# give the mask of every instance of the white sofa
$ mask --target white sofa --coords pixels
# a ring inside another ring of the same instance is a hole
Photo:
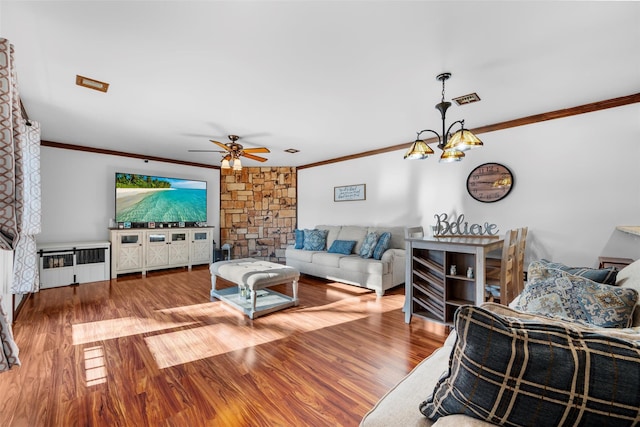
[[[433,391],[440,377],[448,371],[450,356],[456,344],[456,333],[454,329],[443,345],[427,358],[421,362],[395,386],[381,398],[371,410],[366,414],[361,422],[360,427],[411,427],[418,426],[423,427],[432,426],[436,427],[451,426],[460,427],[471,426],[491,427],[493,424],[461,414],[448,415],[440,418],[435,423],[424,416],[419,410],[419,406]],[[616,285],[631,288],[640,292],[640,259],[619,271],[616,280]],[[640,304],[637,304],[633,313],[633,323],[631,328],[624,329],[606,328],[594,328],[600,334],[615,336],[620,331],[629,333],[624,337],[636,341],[640,338]],[[637,414],[635,422],[639,421],[640,413]],[[507,306],[504,311],[510,310]]]
[[[326,244],[323,251],[313,251],[301,249],[295,249],[293,245],[286,248],[285,255],[287,265],[298,269],[301,273],[358,286],[375,291],[378,296],[383,296],[386,290],[405,282],[405,252],[404,227],[363,226],[343,225],[318,225],[314,229],[327,230]],[[389,247],[383,254],[380,260],[369,258],[361,258],[358,254],[367,234],[374,231],[379,235],[384,232],[391,232],[391,238]],[[326,252],[335,240],[352,240],[356,242],[351,254],[347,255]]]

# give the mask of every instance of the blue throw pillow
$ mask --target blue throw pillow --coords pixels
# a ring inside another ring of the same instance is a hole
[[[297,249],[303,249],[304,245],[304,231],[302,230],[296,229],[294,230],[295,234],[295,243],[294,248]]]
[[[313,251],[321,251],[325,250],[326,246],[326,240],[327,230],[309,229],[304,229],[304,238],[303,249]]]
[[[389,248],[389,245],[391,237],[391,233],[387,232],[383,232],[380,236],[375,246],[373,254],[373,259],[380,260],[385,251]]]
[[[365,258],[371,258],[373,254],[377,240],[378,240],[378,236],[376,232],[370,232],[366,236],[359,253],[360,257]]]
[[[337,253],[347,255],[351,254],[352,250],[356,243],[356,241],[348,240],[335,240],[332,244],[328,251],[330,253]]]

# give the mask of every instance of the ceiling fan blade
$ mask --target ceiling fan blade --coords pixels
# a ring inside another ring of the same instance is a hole
[[[224,153],[228,151],[216,150],[188,150],[188,152],[213,152]]]
[[[257,156],[250,154],[246,153],[246,151],[241,155],[244,157],[261,162],[263,162],[267,161],[267,159],[263,157]]]
[[[244,149],[242,150],[246,153],[270,153],[269,149],[268,149],[264,147],[256,147],[258,148],[252,148]]]
[[[229,147],[227,145],[220,142],[214,140],[210,140],[210,141],[224,149],[224,150],[229,151],[230,151]]]

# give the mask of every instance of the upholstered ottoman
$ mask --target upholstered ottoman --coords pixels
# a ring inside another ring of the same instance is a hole
[[[241,259],[213,262],[210,267],[212,286],[211,297],[224,301],[241,310],[252,319],[256,317],[289,307],[298,305],[298,287],[299,271],[292,267],[252,258],[243,258]],[[277,285],[290,283],[292,283],[293,293],[291,297],[266,288]],[[234,287],[222,289],[217,289],[216,284],[217,276],[238,285],[238,288]]]

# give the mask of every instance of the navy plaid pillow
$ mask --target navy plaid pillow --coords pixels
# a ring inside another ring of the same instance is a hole
[[[583,425],[588,426],[627,426],[638,422],[640,414],[640,343],[599,334],[579,326],[546,323],[501,316],[479,307],[463,306],[456,312],[455,325],[458,338],[450,359],[449,370],[437,384],[432,395],[420,405],[420,411],[431,420],[452,414],[463,414],[495,424],[529,426]]]

